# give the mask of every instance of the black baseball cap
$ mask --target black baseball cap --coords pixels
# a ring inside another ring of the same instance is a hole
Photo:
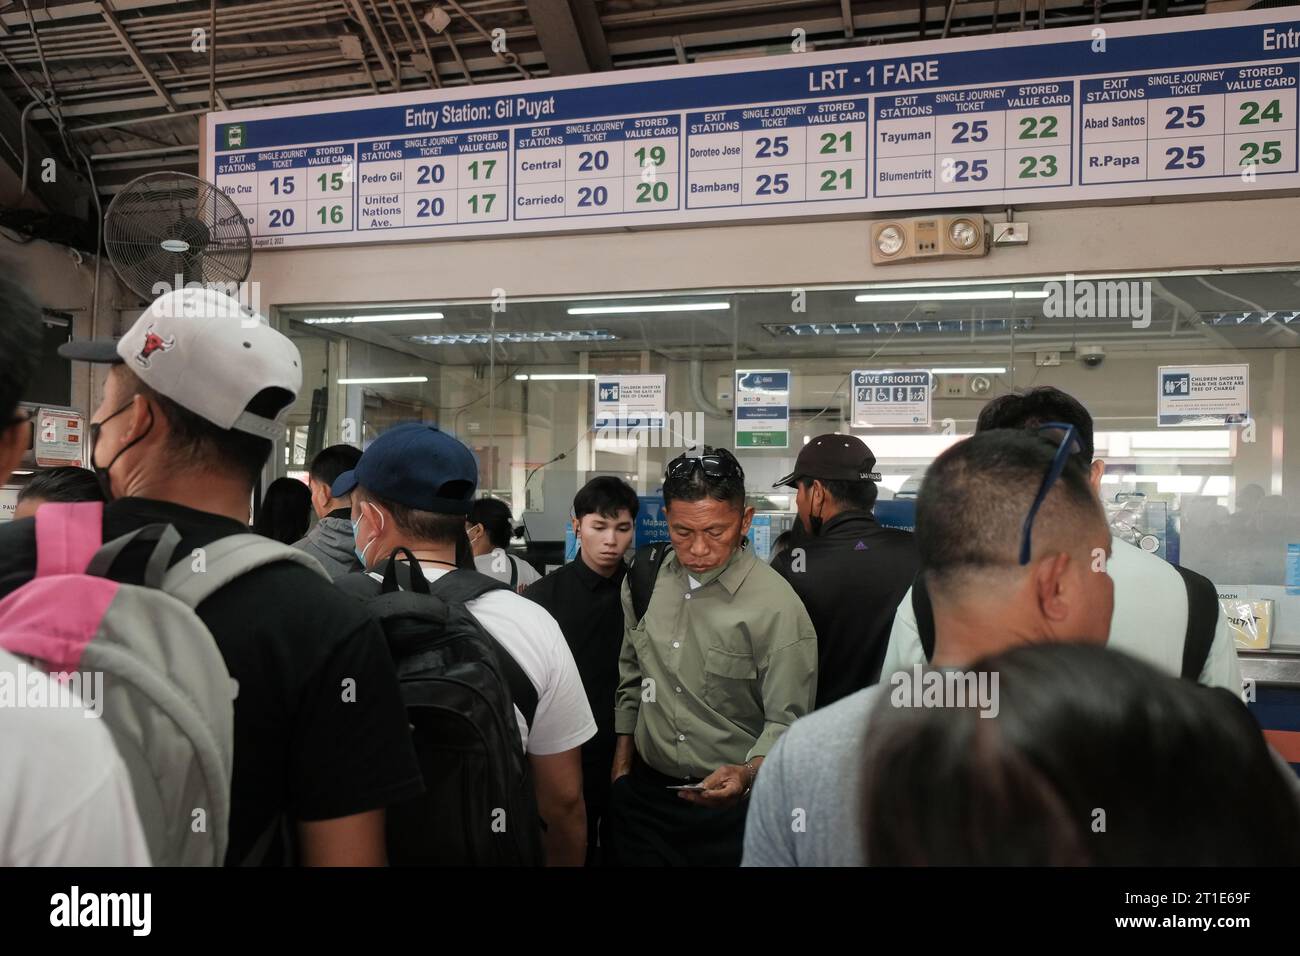
[[[876,459],[870,448],[861,439],[851,435],[827,434],[812,439],[800,451],[793,472],[774,483],[773,487],[795,486],[799,479],[812,479],[850,481],[880,481],[881,476],[874,471]]]
[[[341,473],[331,486],[331,495],[336,498],[348,495],[359,485],[378,496],[416,510],[448,514],[468,514],[478,480],[478,465],[471,450],[453,436],[440,430],[432,424],[413,422],[396,426],[376,438],[363,453],[355,468]]]

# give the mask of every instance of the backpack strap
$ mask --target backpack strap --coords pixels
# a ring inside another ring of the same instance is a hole
[[[290,562],[304,566],[328,580],[329,576],[316,559],[300,550],[256,534],[234,534],[217,540],[203,548],[204,560],[202,570],[194,569],[192,562],[183,559],[166,573],[159,587],[192,608],[196,608],[216,591],[254,569],[275,563]]]
[[[506,556],[511,568],[511,575],[509,585],[512,590],[516,590],[517,588],[519,573],[517,559],[513,556],[507,553]]]
[[[505,583],[478,572],[465,569],[459,569],[443,575],[430,585],[430,592],[445,603],[463,605],[491,591],[510,589]],[[500,652],[498,656],[514,703],[524,716],[526,724],[531,731],[539,701],[535,686],[514,657],[493,637],[493,644]]]
[[[155,588],[160,587],[181,537],[175,527],[169,524],[155,523],[138,528],[109,542],[97,550],[85,567],[85,574],[110,578],[113,566],[126,548],[136,542],[156,542],[145,566],[143,582],[146,587]]]
[[[1183,649],[1181,676],[1194,682],[1198,681],[1208,659],[1217,628],[1218,617],[1221,612],[1217,590],[1211,581],[1198,573],[1178,565],[1172,565],[1182,578],[1187,592],[1188,619]]]
[[[102,502],[77,502],[73,503],[48,503],[41,506],[35,515],[37,554],[36,577],[60,574],[82,574],[102,543]]]
[[[638,548],[635,552],[627,573],[627,577],[635,618],[638,623],[643,619],[648,607],[659,571],[671,547],[670,542],[660,541]]]
[[[918,572],[914,580],[911,591],[911,603],[921,644],[927,662],[932,659],[935,647],[935,626],[933,609],[923,572]]]

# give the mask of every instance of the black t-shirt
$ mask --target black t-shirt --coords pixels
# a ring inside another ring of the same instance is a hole
[[[619,679],[619,659],[624,633],[624,620],[620,591],[627,570],[621,564],[609,579],[590,569],[580,556],[528,586],[522,594],[547,610],[558,623],[574,657],[597,727],[597,735],[583,746],[584,763],[590,767],[605,768],[601,778],[607,782],[615,742],[614,725],[615,698]]]
[[[795,589],[812,619],[818,640],[818,679],[816,707],[821,708],[878,681],[897,606],[911,585],[920,561],[912,533],[880,526],[869,512],[845,511],[826,521],[817,537],[798,533],[790,548],[777,556],[771,564]],[[795,549],[801,549],[799,569],[792,567]]]
[[[423,786],[392,661],[379,626],[360,603],[305,567],[281,562],[256,569],[217,591],[196,609],[212,634],[238,689],[234,704],[234,758],[228,865],[242,863],[264,831],[281,815],[300,821],[326,820],[383,808],[421,792]],[[171,523],[182,536],[172,563],[191,559],[192,550],[249,529],[235,520],[171,503],[127,497],[105,507],[105,542],[151,523]],[[0,598],[32,578],[35,566],[34,518],[0,525]],[[128,546],[111,571],[111,576],[122,583],[142,584],[144,561],[153,545]],[[265,861],[281,862],[286,852],[278,836]],[[343,693],[346,679],[354,680],[355,694]]]

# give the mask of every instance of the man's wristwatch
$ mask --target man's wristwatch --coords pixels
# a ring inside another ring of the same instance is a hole
[[[749,781],[745,791],[742,795],[747,795],[752,789],[756,777],[757,771],[751,759],[745,762],[744,766],[749,772]]]

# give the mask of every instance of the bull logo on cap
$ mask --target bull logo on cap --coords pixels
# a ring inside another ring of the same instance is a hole
[[[163,337],[153,332],[153,324],[146,329],[144,342],[140,351],[135,357],[136,363],[142,368],[148,369],[151,364],[151,358],[155,353],[169,350],[174,347],[176,340],[174,335]]]

